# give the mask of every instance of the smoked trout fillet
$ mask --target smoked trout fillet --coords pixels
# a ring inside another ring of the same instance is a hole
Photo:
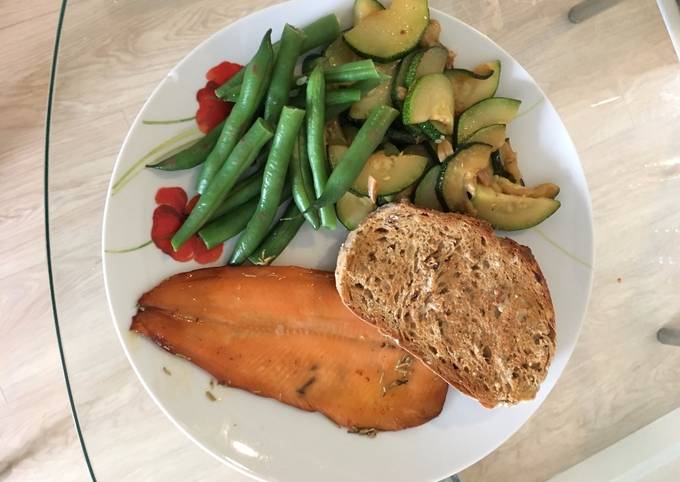
[[[186,358],[208,372],[224,385],[240,388],[261,396],[270,397],[303,410],[320,412],[341,426],[361,429],[398,430],[423,424],[440,414],[444,402],[448,385],[424,365],[356,316],[343,305],[336,290],[333,273],[294,267],[224,267],[197,270],[171,277],[141,297],[130,329],[146,336],[168,351]]]

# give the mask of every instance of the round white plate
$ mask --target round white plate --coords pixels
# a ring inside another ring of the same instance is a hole
[[[487,410],[451,388],[442,415],[420,427],[392,433],[382,433],[373,439],[349,434],[320,415],[308,413],[240,390],[218,387],[213,390],[219,401],[208,401],[209,375],[188,362],[171,355],[128,330],[138,297],[171,274],[198,268],[197,263],[176,263],[152,246],[124,254],[104,251],[104,271],[110,308],[124,350],[145,388],[167,416],[196,443],[224,462],[259,479],[283,481],[435,481],[466,468],[496,448],[525,423],[554,386],[574,348],[585,311],[591,284],[593,251],[591,210],[588,191],[577,153],[557,113],[528,73],[507,53],[482,34],[454,18],[433,10],[431,15],[442,23],[442,41],[457,52],[456,65],[469,68],[483,61],[500,58],[503,67],[499,95],[522,99],[521,114],[508,130],[526,179],[530,184],[548,181],[560,184],[562,208],[538,228],[511,235],[514,239],[532,248],[547,278],[557,313],[558,351],[537,399],[514,407]],[[196,48],[167,75],[145,104],[127,136],[115,166],[112,183],[157,144],[187,129],[188,125],[144,125],[141,120],[182,118],[196,110],[194,94],[205,82],[205,71],[224,59],[246,64],[267,28],[273,27],[275,40],[286,22],[300,27],[329,12],[336,12],[345,26],[350,24],[351,0],[296,0],[261,10],[226,27]],[[166,173],[144,170],[113,196],[110,191],[105,213],[103,243],[105,251],[134,246],[148,239],[156,189],[165,186],[183,186],[191,195],[196,173]],[[305,227],[277,263],[333,270],[338,247],[346,235],[346,230],[316,233]],[[173,376],[166,375],[161,367],[167,367]]]

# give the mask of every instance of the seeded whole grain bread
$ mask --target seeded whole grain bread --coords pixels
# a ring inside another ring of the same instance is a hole
[[[555,317],[548,286],[530,249],[510,239],[497,237],[488,223],[468,216],[421,209],[407,203],[389,204],[376,211],[349,235],[340,252],[336,270],[336,286],[344,303],[357,315],[400,343],[401,347],[418,357],[455,388],[476,399],[488,409],[501,404],[513,404],[535,397],[555,352]]]

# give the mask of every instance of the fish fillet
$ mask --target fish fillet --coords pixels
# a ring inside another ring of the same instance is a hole
[[[185,357],[211,374],[221,383],[280,401],[303,410],[320,412],[341,426],[382,430],[398,430],[423,424],[441,413],[448,385],[424,365],[354,315],[343,305],[336,290],[333,273],[293,267],[225,267],[199,270],[174,276],[142,296],[130,329],[150,338],[166,350]]]

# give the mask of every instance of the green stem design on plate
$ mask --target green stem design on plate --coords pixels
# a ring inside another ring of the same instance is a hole
[[[177,147],[172,147],[177,143],[191,137],[192,139],[179,147],[185,147],[197,140],[196,134],[200,133],[196,127],[181,132],[175,136],[163,142],[152,149],[126,170],[123,174],[114,184],[112,188],[112,196],[120,192],[122,188],[138,174],[142,171],[147,164],[153,164],[153,161],[149,163],[150,158],[159,153],[172,148],[177,149]],[[169,155],[166,151],[163,156]]]
[[[121,254],[133,252],[138,250],[144,248],[149,245],[152,244],[152,240],[149,240],[137,246],[131,248],[119,249],[109,249],[105,250],[106,255],[107,254]]]
[[[586,261],[581,259],[568,251],[538,228],[535,227],[531,229],[538,234],[546,241],[565,255],[574,261],[592,270],[592,265]]]
[[[147,125],[166,125],[177,124],[186,122],[194,120],[195,116],[170,120],[142,120],[142,124]]]

